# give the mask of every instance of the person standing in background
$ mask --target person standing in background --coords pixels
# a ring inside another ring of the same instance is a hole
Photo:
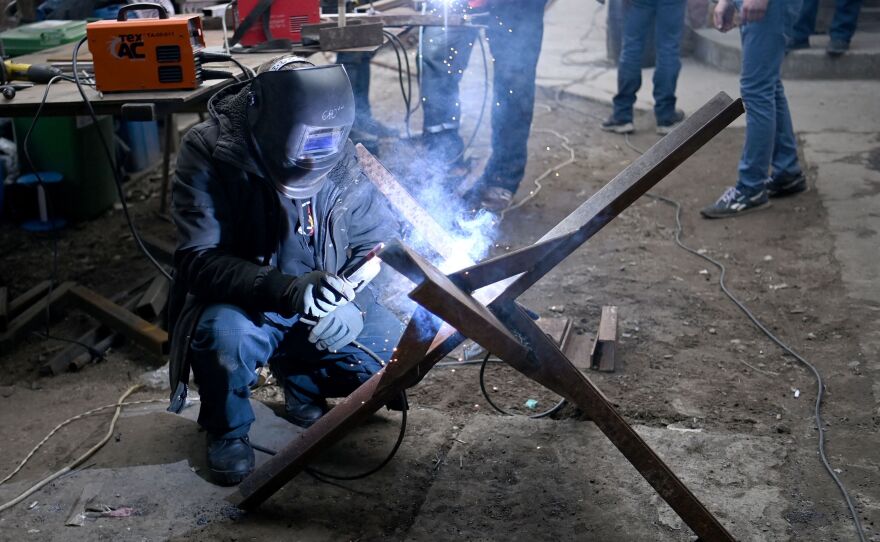
[[[741,13],[742,66],[740,80],[741,94],[746,110],[746,130],[744,146],[738,169],[738,180],[735,186],[727,188],[717,202],[703,209],[700,213],[707,218],[722,218],[736,216],[769,206],[769,198],[791,195],[807,190],[806,179],[799,164],[796,141],[790,113],[781,78],[781,68],[785,54],[786,40],[794,20],[800,10],[801,0],[719,0],[714,12],[714,25],[723,33],[733,28],[735,9]]]
[[[623,41],[618,66],[617,93],[613,99],[613,114],[602,126],[603,130],[622,134],[634,132],[633,107],[642,82],[642,60],[647,39],[653,24],[655,37],[656,65],[653,80],[654,109],[658,134],[665,135],[685,118],[684,113],[676,108],[676,89],[678,77],[681,68],[680,47],[683,32],[686,0],[630,0],[625,7]]]
[[[527,147],[534,107],[537,63],[541,49],[543,33],[543,17],[546,0],[455,0],[451,2],[434,1],[428,6],[437,14],[448,8],[449,13],[473,13],[487,18],[486,36],[493,61],[493,95],[489,104],[492,112],[491,157],[482,175],[466,196],[469,201],[491,212],[500,212],[509,207],[524,175],[527,159]],[[464,153],[464,143],[459,132],[461,115],[459,85],[473,48],[480,36],[477,29],[470,27],[426,27],[423,36],[423,63],[422,90],[424,118],[423,138],[426,148],[433,159],[449,163],[460,161]]]
[[[844,54],[849,48],[850,43],[855,32],[862,2],[861,0],[836,0],[834,14],[829,30],[830,41],[826,47],[827,54],[834,57]],[[804,0],[803,5],[798,18],[794,25],[792,35],[788,45],[788,50],[805,49],[810,47],[809,37],[815,32],[819,0]]]

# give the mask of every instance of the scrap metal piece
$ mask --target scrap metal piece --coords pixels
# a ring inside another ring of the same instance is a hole
[[[321,51],[332,51],[351,48],[376,46],[384,44],[383,26],[381,22],[366,22],[359,19],[350,21],[346,24],[340,19],[341,26],[335,22],[331,23],[303,24],[301,32],[304,42],[317,41]]]
[[[615,369],[615,361],[616,347],[618,335],[618,311],[616,306],[603,306],[600,318],[599,326],[590,357],[592,369],[607,372],[613,372]]]

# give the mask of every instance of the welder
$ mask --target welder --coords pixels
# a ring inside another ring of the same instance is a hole
[[[378,301],[375,285],[378,264],[355,280],[347,276],[377,244],[398,237],[397,224],[383,199],[362,172],[348,136],[356,115],[350,82],[341,65],[314,66],[302,58],[286,55],[264,66],[253,80],[233,85],[215,95],[209,102],[210,119],[192,128],[182,140],[174,178],[172,216],[179,232],[170,310],[172,412],[183,407],[191,366],[201,401],[198,423],[207,431],[207,460],[213,480],[226,486],[240,482],[254,467],[254,454],[247,435],[255,416],[248,400],[259,368],[268,365],[285,392],[285,418],[303,428],[312,425],[329,409],[325,398],[346,396],[387,363],[403,329],[399,320]]]

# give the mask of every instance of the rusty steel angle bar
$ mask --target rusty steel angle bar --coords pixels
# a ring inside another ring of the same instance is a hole
[[[525,375],[564,397],[584,410],[599,428],[667,503],[702,540],[729,541],[735,540],[712,514],[623,418],[588,377],[578,370],[558,347],[537,325],[520,306],[509,302],[501,311],[500,319],[524,337],[534,357],[529,359],[501,359]]]

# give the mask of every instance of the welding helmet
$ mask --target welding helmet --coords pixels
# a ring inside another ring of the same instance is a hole
[[[261,73],[251,82],[247,113],[250,141],[260,163],[278,191],[291,199],[305,199],[316,195],[322,187],[328,173],[341,160],[350,129],[354,121],[354,102],[352,88],[347,74],[341,65],[309,66],[285,70],[283,62],[279,68]]]

